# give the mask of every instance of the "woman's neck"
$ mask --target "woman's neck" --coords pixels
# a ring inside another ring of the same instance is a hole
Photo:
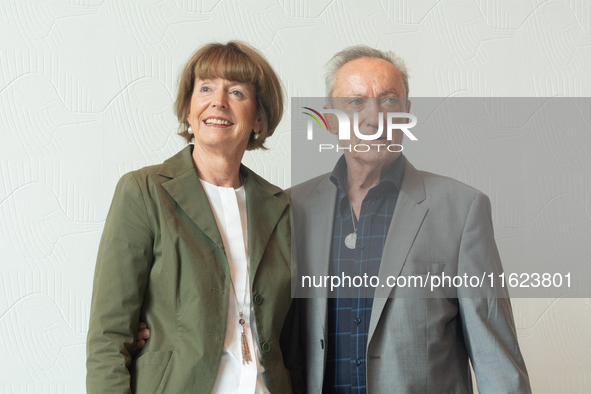
[[[200,179],[217,186],[226,187],[231,187],[235,189],[239,188],[242,184],[239,174],[239,170],[242,157],[238,157],[230,155],[216,154],[209,151],[200,149],[195,145],[192,156],[193,162],[197,174]]]

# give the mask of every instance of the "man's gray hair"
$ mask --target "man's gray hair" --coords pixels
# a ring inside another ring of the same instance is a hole
[[[325,66],[326,71],[325,80],[326,94],[328,98],[332,97],[335,88],[336,76],[337,72],[347,63],[354,60],[362,58],[376,58],[385,60],[392,64],[401,72],[406,92],[406,98],[409,93],[408,72],[404,60],[391,51],[381,51],[365,45],[357,45],[348,47],[334,55],[332,59]]]

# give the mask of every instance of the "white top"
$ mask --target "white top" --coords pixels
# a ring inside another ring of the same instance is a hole
[[[226,333],[223,353],[215,382],[212,389],[212,393],[234,394],[269,394],[268,383],[260,354],[253,309],[251,307],[251,292],[250,285],[246,286],[247,272],[249,265],[246,202],[246,196],[243,186],[237,189],[216,186],[205,181],[200,180],[210,203],[225,249],[230,271],[231,278],[235,286],[236,298],[231,288],[229,294],[229,304]],[[252,361],[243,365],[241,345],[241,332],[239,322],[239,307],[241,308],[245,322],[244,326]]]

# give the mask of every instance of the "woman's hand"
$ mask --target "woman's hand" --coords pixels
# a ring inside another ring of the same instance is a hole
[[[151,334],[150,330],[149,330],[144,322],[140,322],[139,327],[138,334],[138,338],[136,342],[135,349],[136,350],[140,350],[144,348],[146,343],[146,340],[150,338]]]

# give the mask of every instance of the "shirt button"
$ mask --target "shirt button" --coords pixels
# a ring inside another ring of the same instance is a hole
[[[359,243],[358,247],[359,249],[363,249],[365,247],[364,243],[360,242],[362,243]]]
[[[263,302],[263,298],[260,294],[256,294],[253,298],[254,303],[258,305],[261,305]]]
[[[360,318],[355,318],[355,321],[354,319],[355,324],[360,324],[361,320]]]
[[[269,343],[265,342],[264,341],[261,345],[261,350],[266,353],[269,352],[271,347]]]
[[[357,366],[361,365],[361,360],[360,359],[357,359],[356,358],[355,363]]]

